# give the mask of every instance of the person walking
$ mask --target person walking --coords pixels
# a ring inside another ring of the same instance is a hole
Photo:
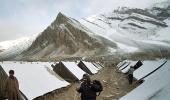
[[[130,68],[128,72],[128,78],[129,84],[132,84],[133,80],[133,73],[135,69],[134,70],[134,66],[130,66]]]
[[[17,79],[14,75],[14,70],[10,70],[9,72],[9,76],[6,80],[5,85],[6,96],[8,100],[21,100],[21,97],[19,89],[19,84]]]

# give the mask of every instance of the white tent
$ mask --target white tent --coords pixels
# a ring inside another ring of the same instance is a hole
[[[129,61],[128,65],[127,63],[126,66],[123,67],[125,68],[121,67],[121,71],[124,73],[127,73],[130,68],[130,66],[134,66],[137,62],[138,61]]]
[[[92,62],[92,64],[100,70],[101,68],[102,70],[102,66],[98,63],[100,62]]]
[[[157,68],[166,61],[162,60],[158,60],[156,61],[144,61],[143,64],[138,70],[134,71],[134,77],[138,80],[142,78],[143,77]]]
[[[77,66],[75,62],[62,62],[67,68],[67,69],[71,70],[69,71],[73,73],[71,74],[74,74],[79,80],[82,79],[83,75],[84,73],[85,75],[85,72]]]
[[[131,61],[128,61],[124,63],[119,69],[120,70],[122,70],[128,66],[129,66],[130,62]]]
[[[97,73],[99,69],[94,66],[91,62],[82,61],[89,70],[93,73]]]
[[[145,80],[144,83],[143,83],[132,91],[126,95],[119,99],[122,100],[169,100],[170,98],[170,94],[169,96],[170,90],[170,77],[169,79],[170,73],[170,61],[167,62],[159,69],[144,79]],[[157,63],[156,65],[160,65],[161,61],[148,61],[144,61],[147,62],[147,63],[148,66],[144,65],[147,67],[143,67],[143,71],[141,72],[145,73],[145,71],[152,71],[149,69],[151,65],[155,65],[155,63],[158,62],[160,62],[160,63]]]
[[[12,69],[15,71],[15,75],[18,79],[20,85],[20,89],[26,96],[29,100],[30,100],[37,97],[41,96],[47,93],[65,86],[69,85],[70,84],[61,78],[59,78],[51,68],[50,64],[48,63],[23,63],[21,64],[17,62],[18,63],[6,62],[5,62],[1,64],[6,73],[8,73],[9,70]]]
[[[126,60],[119,62],[117,65],[117,67],[118,69],[122,67],[123,65],[127,63],[127,60]]]

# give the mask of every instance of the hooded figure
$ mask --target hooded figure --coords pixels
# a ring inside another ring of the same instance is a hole
[[[80,86],[80,88],[77,88],[77,90],[80,94],[81,92],[81,100],[96,100],[96,93],[93,89],[93,87],[94,87],[92,83],[89,75],[88,74],[84,74],[83,77],[82,81],[83,81]]]
[[[6,94],[6,96],[8,100],[21,100],[21,97],[19,89],[19,84],[17,79],[14,75],[14,70],[10,70],[9,72],[9,76],[6,80],[5,88]]]

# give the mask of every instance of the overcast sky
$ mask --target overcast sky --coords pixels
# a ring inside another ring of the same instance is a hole
[[[112,11],[114,9],[120,6],[136,7],[140,8],[144,8],[149,6],[159,1],[165,1],[163,0],[0,0],[0,42],[3,41],[12,39],[16,39],[24,36],[28,36],[33,34],[42,32],[56,17],[59,11],[60,12],[61,12],[68,16],[78,19],[89,16],[95,14]]]

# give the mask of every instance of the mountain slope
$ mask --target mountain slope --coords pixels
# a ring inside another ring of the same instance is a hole
[[[23,57],[26,58],[28,58],[32,57],[33,59],[38,58],[52,58],[60,56],[83,56],[88,55],[101,54],[107,52],[108,54],[107,49],[109,47],[116,48],[116,44],[106,39],[96,35],[93,35],[93,33],[91,31],[74,19],[70,18],[66,16],[61,13],[59,13],[55,21],[40,34],[28,49],[21,54],[22,55],[16,58],[19,59]]]
[[[79,20],[82,24],[86,26],[90,29],[95,33],[117,43],[118,47],[121,49],[126,49],[123,51],[127,52],[128,50],[128,48],[133,48],[134,50],[143,51],[158,51],[161,49],[166,49],[170,48],[170,45],[168,41],[170,41],[170,39],[166,42],[162,40],[158,40],[159,37],[158,36],[156,41],[154,38],[154,37],[158,35],[160,30],[163,29],[169,28],[167,21],[165,22],[155,15],[151,13],[147,10],[140,9],[134,8],[133,9],[131,8],[124,7],[113,11],[114,12],[104,14],[96,15],[83,19]],[[121,46],[122,45],[126,46],[126,48]],[[169,33],[164,33],[167,34]]]
[[[34,37],[22,37],[24,38],[20,38],[15,40],[5,41],[0,43],[0,45],[3,49],[2,48],[2,52],[0,52],[0,60],[6,60],[13,59],[14,58],[26,49],[31,45],[34,39]]]
[[[16,60],[25,60],[29,59],[33,60],[46,59],[46,60],[51,59],[71,57],[97,56],[104,55],[121,54],[128,53],[145,52],[150,53],[157,54],[163,51],[169,52],[170,46],[169,32],[170,26],[170,2],[163,2],[154,5],[147,9],[131,8],[125,7],[119,8],[113,11],[113,12],[96,15],[86,18],[81,19],[78,21],[72,18],[66,16],[61,13],[59,13],[56,19],[40,34],[36,37],[35,41],[32,40],[29,44],[23,48],[19,45],[20,46],[12,46],[12,48],[5,50],[0,48],[0,58],[14,58],[14,56]],[[20,43],[24,45],[26,43]]]

